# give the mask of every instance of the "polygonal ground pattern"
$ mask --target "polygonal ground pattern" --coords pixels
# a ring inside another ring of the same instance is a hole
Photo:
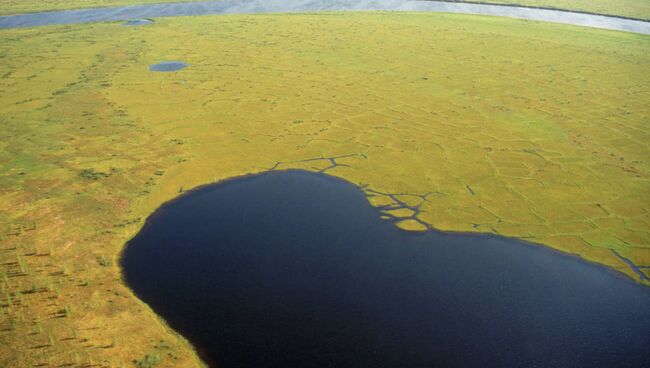
[[[149,353],[165,357],[160,366],[195,365],[195,356],[185,342],[167,329],[122,285],[116,255],[154,209],[188,189],[234,176],[296,167],[342,177],[360,186],[387,220],[404,229],[488,232],[527,239],[610,266],[648,284],[650,260],[650,149],[649,36],[488,17],[430,14],[334,13],[318,15],[278,15],[165,18],[145,27],[123,27],[119,22],[2,31],[0,50],[0,210],[3,280],[0,366],[128,363]],[[175,73],[151,73],[147,66],[167,59],[187,62],[190,67]]]

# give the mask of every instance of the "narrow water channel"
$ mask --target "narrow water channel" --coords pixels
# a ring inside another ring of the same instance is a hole
[[[378,210],[370,206],[363,192],[350,183],[321,174],[298,171],[280,171],[231,180],[189,192],[159,208],[127,246],[121,259],[125,280],[135,293],[196,347],[205,361],[217,367],[650,367],[650,289],[600,266],[535,245],[497,236],[435,232],[408,233],[381,219]]]
[[[0,29],[6,28],[30,27],[57,24],[67,24],[91,22],[114,21],[173,16],[193,16],[223,14],[239,14],[334,11],[408,11],[454,13],[512,17],[513,18],[560,23],[646,34],[650,34],[650,22],[617,17],[557,10],[511,6],[437,1],[403,0],[222,0],[218,1],[166,3],[116,7],[110,7],[34,13],[5,16],[0,16]]]

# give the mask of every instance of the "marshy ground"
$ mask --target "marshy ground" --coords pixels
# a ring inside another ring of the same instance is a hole
[[[214,16],[160,19],[143,27],[124,27],[120,22],[3,30],[0,48],[0,258],[2,265],[0,304],[0,366],[118,366],[149,356],[160,357],[159,367],[200,365],[188,344],[169,329],[123,285],[117,259],[126,241],[140,229],[145,218],[163,203],[196,186],[244,174],[293,168],[324,172],[362,186],[373,206],[384,206],[401,228],[496,233],[536,242],[601,263],[647,285],[650,274],[649,101],[649,36],[491,17],[434,14],[386,13],[328,13],[322,14]],[[181,60],[190,66],[177,72],[155,73],[148,66],[166,60]]]

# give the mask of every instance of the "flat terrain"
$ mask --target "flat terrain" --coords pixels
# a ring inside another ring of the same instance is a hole
[[[415,231],[429,226],[448,231],[490,232],[527,239],[607,265],[641,282],[639,275],[611,250],[639,266],[650,277],[650,162],[649,93],[650,36],[490,17],[399,13],[331,13],[316,15],[274,15],[165,18],[145,27],[123,27],[119,22],[4,30],[0,47],[0,316],[0,367],[74,365],[120,366],[148,356],[162,359],[160,367],[198,365],[189,346],[169,329],[123,285],[117,260],[126,241],[136,233],[151,212],[186,189],[232,177],[274,169],[303,168],[339,176],[363,187],[374,206],[400,202],[421,210],[415,220],[405,205],[391,214],[405,218],[398,226]],[[175,73],[150,73],[148,65],[165,60],[184,60],[190,67]]]

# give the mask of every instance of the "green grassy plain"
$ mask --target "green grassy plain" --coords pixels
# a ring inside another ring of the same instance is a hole
[[[530,240],[606,265],[639,281],[638,277],[612,250],[640,265],[650,265],[650,130],[649,126],[650,36],[491,17],[400,13],[327,13],[316,15],[215,16],[159,19],[154,25],[132,28],[110,23],[42,27],[0,31],[0,262],[0,367],[59,366],[127,367],[146,355],[160,357],[159,367],[200,365],[188,344],[171,330],[123,284],[118,263],[120,251],[157,207],[188,189],[227,178],[274,169],[321,170],[363,186],[375,206],[401,201],[421,209],[419,217],[400,223],[403,228],[419,231],[425,223],[441,230],[496,233]],[[150,73],[147,65],[164,60],[184,60],[191,66],[175,73]],[[409,217],[413,212],[400,210],[391,215]]]

